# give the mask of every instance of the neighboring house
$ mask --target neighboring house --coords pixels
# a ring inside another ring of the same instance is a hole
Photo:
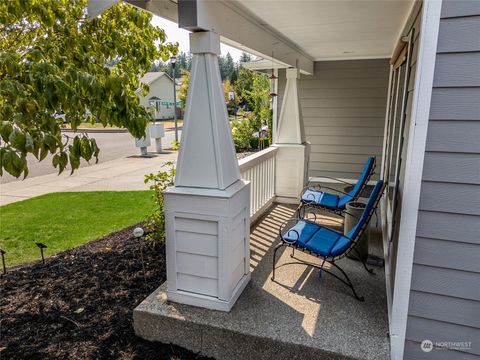
[[[173,81],[168,74],[161,72],[148,72],[139,80],[143,83],[147,84],[149,87],[149,92],[146,96],[142,96],[138,90],[140,103],[147,108],[152,109],[155,119],[173,119],[174,115],[173,96]]]
[[[421,1],[226,1],[181,0],[164,7],[150,5],[150,1],[130,1],[192,31],[193,63],[185,123],[175,185],[167,194],[166,213],[168,271],[168,300],[207,308],[232,307],[245,286],[242,268],[237,257],[248,256],[248,235],[239,224],[250,224],[238,204],[250,204],[250,216],[256,216],[272,202],[296,203],[306,179],[319,180],[324,175],[356,180],[367,156],[377,155],[377,177],[388,183],[381,209],[385,266],[385,290],[387,299],[390,352],[392,359],[480,359],[480,1],[425,0]],[[214,69],[219,46],[217,33],[225,42],[265,58],[264,66],[254,65],[257,70],[273,69],[278,76],[278,98],[274,100],[274,148],[254,156],[248,175],[252,189],[243,193],[239,169],[231,147],[228,119],[220,109],[224,107],[219,76]],[[348,340],[339,331],[337,349],[352,341],[362,347],[362,335]],[[225,246],[234,241],[247,246],[246,256],[240,244],[233,252]],[[198,253],[208,253],[208,264],[196,258]],[[237,266],[232,273],[224,272],[232,262]],[[270,195],[264,192],[272,183],[275,191]],[[221,207],[235,199],[237,207]],[[331,310],[321,305],[320,315]],[[355,313],[357,308],[347,308],[344,313]],[[158,334],[149,339],[164,339]],[[267,165],[265,173],[258,164]]]

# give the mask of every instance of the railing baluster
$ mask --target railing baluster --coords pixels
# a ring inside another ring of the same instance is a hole
[[[253,217],[259,215],[259,211],[275,196],[274,190],[275,176],[275,155],[278,149],[271,147],[239,160],[239,164],[241,172],[241,177],[245,180],[251,182],[250,191],[250,216]]]

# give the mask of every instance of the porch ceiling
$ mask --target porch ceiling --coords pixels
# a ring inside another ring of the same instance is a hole
[[[295,0],[236,0],[238,6],[262,23],[291,40],[315,60],[357,59],[368,58],[388,58],[392,53],[399,35],[413,5],[413,0],[390,0],[376,1],[354,0],[336,1],[328,0]]]

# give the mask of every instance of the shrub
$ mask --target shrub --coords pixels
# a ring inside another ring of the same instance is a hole
[[[154,200],[157,206],[156,210],[148,217],[146,226],[148,233],[145,238],[149,242],[153,245],[155,245],[165,240],[165,223],[164,204],[163,191],[167,189],[168,187],[173,186],[175,174],[175,168],[173,162],[167,162],[161,167],[168,167],[167,171],[161,171],[156,174],[152,173],[145,175],[145,184],[152,182],[154,183],[150,185],[150,189],[154,191]]]
[[[180,146],[180,142],[176,140],[173,140],[171,143],[171,149],[174,150],[179,150]]]
[[[258,149],[259,143],[259,138],[257,137],[252,137],[249,142],[250,142],[250,147],[253,149]]]
[[[252,134],[253,132],[250,121],[249,119],[240,121],[236,120],[231,122],[231,126],[232,136],[235,146],[237,152],[251,149],[250,141],[252,138]]]
[[[263,149],[267,148],[270,144],[270,142],[269,138],[264,138],[252,137],[250,140],[250,145],[252,149]]]

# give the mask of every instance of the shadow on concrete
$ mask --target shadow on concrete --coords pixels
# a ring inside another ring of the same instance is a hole
[[[389,354],[388,327],[383,269],[377,270],[375,275],[368,274],[360,263],[344,258],[341,265],[357,286],[360,293],[365,296],[366,302],[359,302],[352,296],[349,288],[330,276],[319,277],[313,267],[302,265],[282,265],[290,261],[290,251],[281,250],[281,254],[277,255],[276,281],[271,281],[273,247],[278,241],[278,227],[293,216],[295,207],[275,204],[251,229],[251,263],[252,279],[230,313],[226,313],[167,302],[165,283],[145,300],[134,312],[134,324],[137,335],[147,339],[173,343],[219,359],[285,359],[318,359],[352,358],[361,359],[387,359]],[[315,262],[320,260],[297,251],[295,255]],[[327,216],[321,216],[319,221],[332,222]]]

